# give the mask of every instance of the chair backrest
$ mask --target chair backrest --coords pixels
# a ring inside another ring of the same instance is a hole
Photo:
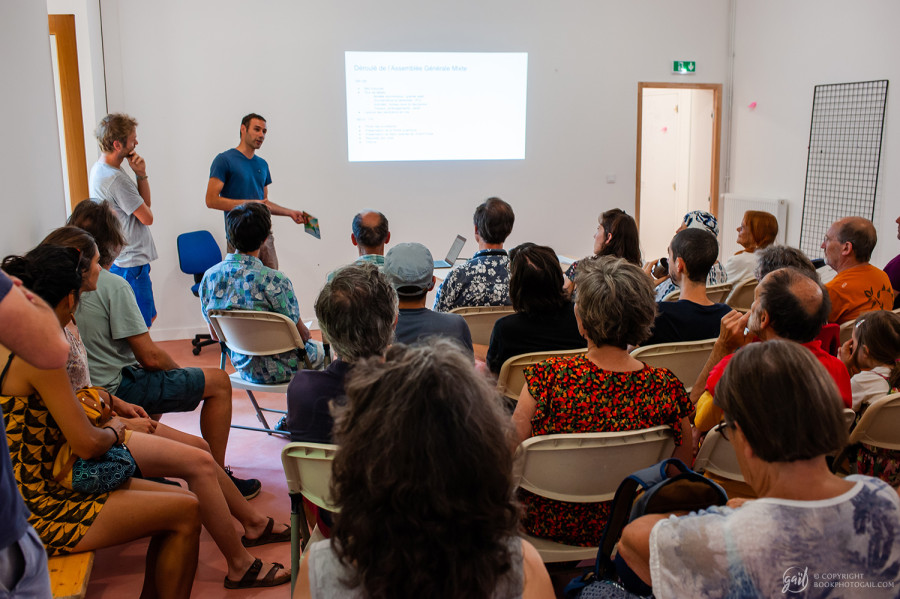
[[[706,293],[709,300],[715,303],[721,303],[725,302],[733,287],[733,284],[729,282],[707,286]]]
[[[222,261],[222,255],[218,245],[211,233],[205,230],[201,230],[177,235],[177,248],[180,268],[185,274],[202,275],[211,267]]]
[[[720,434],[718,430],[713,429],[706,436],[700,448],[694,463],[694,470],[698,472],[706,472],[720,478],[744,482],[744,477],[740,469],[734,447],[731,443]]]
[[[498,375],[498,388],[503,395],[513,400],[517,400],[525,383],[524,371],[525,367],[542,361],[555,356],[581,355],[586,353],[586,348],[568,350],[552,350],[541,352],[533,352],[514,356],[506,360],[502,366]]]
[[[731,291],[728,295],[725,303],[736,310],[745,311],[749,310],[754,299],[754,295],[758,282],[755,278],[750,277],[734,283]]]
[[[680,300],[680,289],[676,288],[664,296],[661,301],[668,302],[672,302]]]
[[[330,489],[333,459],[337,449],[337,445],[299,442],[293,442],[286,445],[281,452],[282,463],[290,494],[301,493],[304,498],[319,507],[333,512],[338,511],[331,500]]]
[[[278,313],[243,310],[209,310],[208,315],[218,338],[231,350],[246,355],[270,355],[298,349],[305,355],[304,343],[294,322],[288,317]]]
[[[631,352],[631,356],[644,362],[651,366],[668,368],[684,385],[689,392],[704,366],[715,344],[716,338],[696,341],[667,343],[645,346],[637,348]]]
[[[643,469],[671,456],[674,446],[672,429],[666,425],[653,428],[619,432],[560,434],[533,437],[526,440],[517,448],[514,475],[519,487],[541,496],[556,500],[582,503],[607,501],[612,499],[621,481],[634,472]]]
[[[881,397],[870,402],[850,436],[849,444],[862,443],[876,447],[893,450],[900,450],[900,392]]]
[[[852,338],[852,334],[856,324],[856,320],[852,320],[844,323],[840,325],[839,334],[839,342],[842,346],[844,343]]]
[[[849,408],[844,408],[843,413],[844,419],[847,426],[847,430],[850,431],[854,424],[856,420],[856,412]]]
[[[514,313],[514,309],[510,306],[466,306],[454,308],[451,312],[461,315],[466,321],[469,327],[473,344],[488,345],[494,324],[499,318]]]

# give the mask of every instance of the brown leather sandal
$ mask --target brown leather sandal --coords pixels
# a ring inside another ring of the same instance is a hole
[[[290,570],[286,570],[282,564],[278,563],[273,563],[265,576],[261,580],[258,576],[262,568],[263,564],[262,560],[257,558],[238,582],[230,579],[226,576],[224,580],[224,587],[227,589],[242,589],[262,587],[271,587],[276,586],[290,582],[291,576]],[[282,571],[280,575],[278,571]]]
[[[250,547],[273,543],[288,542],[291,540],[291,531],[290,527],[279,533],[273,533],[274,523],[273,518],[269,517],[266,527],[260,536],[253,539],[249,539],[245,536],[241,536],[241,542],[244,547]]]

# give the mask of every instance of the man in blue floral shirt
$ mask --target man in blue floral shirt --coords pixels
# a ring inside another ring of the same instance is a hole
[[[500,198],[491,197],[477,207],[473,218],[475,229],[475,236],[479,249],[469,261],[451,271],[438,290],[436,296],[434,306],[435,311],[446,312],[461,306],[490,306],[511,305],[509,294],[509,258],[503,246],[512,229],[515,217],[512,207]]]
[[[268,208],[260,203],[245,203],[226,213],[226,234],[230,243],[236,248],[235,253],[227,254],[224,260],[206,272],[200,284],[200,296],[204,318],[209,322],[208,311],[213,309],[226,310],[252,310],[280,313],[295,321],[313,367],[320,368],[324,357],[321,344],[311,340],[309,331],[301,320],[299,307],[291,282],[282,272],[264,266],[259,257],[260,248],[271,232],[271,217]],[[232,362],[243,378],[252,382],[271,384],[289,381],[302,364],[299,352],[295,350],[268,356],[250,356],[228,351]]]

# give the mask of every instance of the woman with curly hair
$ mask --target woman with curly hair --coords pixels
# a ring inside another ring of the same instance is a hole
[[[349,597],[371,599],[395,597],[461,598],[554,597],[549,577],[535,548],[517,536],[518,512],[513,497],[511,434],[498,394],[451,341],[438,339],[425,346],[393,346],[383,361],[374,357],[356,364],[346,387],[349,403],[336,422],[336,439],[340,447],[333,465],[332,494],[339,511],[331,539],[313,544],[299,571],[294,598]]]

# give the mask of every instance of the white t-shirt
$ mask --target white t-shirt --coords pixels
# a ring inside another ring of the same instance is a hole
[[[878,366],[870,370],[862,371],[851,377],[852,407],[853,411],[858,411],[864,402],[881,397],[888,393],[891,390],[889,384],[885,377],[889,377],[891,369],[886,366]]]
[[[650,534],[650,564],[654,595],[658,598],[775,597],[897,597],[900,592],[900,500],[895,490],[881,480],[853,474],[845,479],[855,483],[849,491],[837,497],[819,501],[796,501],[768,498],[749,501],[739,508],[716,507],[683,517],[671,517],[656,524]]]
[[[755,253],[742,252],[731,256],[725,263],[726,280],[736,285],[738,282],[748,278],[754,278],[759,255]]]

